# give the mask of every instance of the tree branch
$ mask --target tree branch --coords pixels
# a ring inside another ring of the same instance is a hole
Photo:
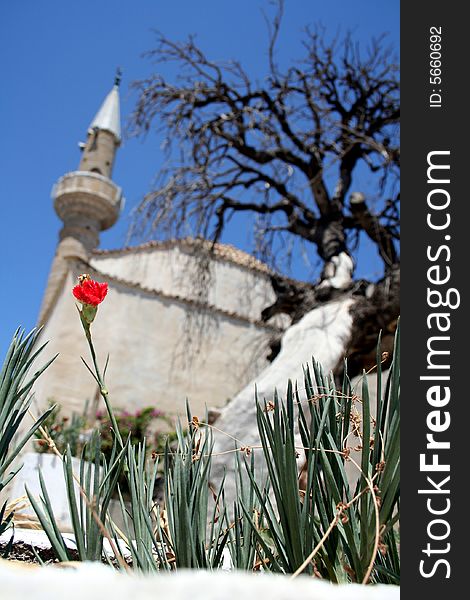
[[[398,264],[398,258],[392,236],[385,226],[382,225],[377,217],[370,212],[366,204],[364,195],[360,193],[352,193],[350,200],[350,205],[352,214],[361,229],[365,231],[371,240],[377,245],[379,253],[387,267],[391,267]]]

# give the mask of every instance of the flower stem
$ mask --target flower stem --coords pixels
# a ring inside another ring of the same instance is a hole
[[[109,401],[109,394],[105,384],[104,379],[98,366],[96,354],[92,340],[90,324],[86,322],[83,318],[81,318],[82,326],[83,326],[90,350],[91,355],[96,376],[100,389],[100,394],[104,401],[114,431],[117,439],[119,441],[121,448],[124,446],[123,440],[115,417]]]

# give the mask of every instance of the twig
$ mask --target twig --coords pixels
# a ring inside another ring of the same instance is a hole
[[[367,490],[371,491],[374,499],[376,518],[376,532],[374,550],[366,574],[363,579],[362,583],[366,584],[370,576],[378,549],[380,535],[379,524],[379,515],[376,497],[372,484],[373,481],[378,474],[376,474],[370,481],[364,474],[367,484],[367,488],[365,488],[346,504],[342,504],[338,507],[337,512],[321,539],[309,555],[305,560],[292,575],[290,579],[296,578],[308,565],[313,559],[317,553],[322,547],[324,543],[338,522],[342,513],[346,510],[364,494]],[[349,457],[349,459],[358,469],[362,473],[363,473],[362,469],[354,460]]]

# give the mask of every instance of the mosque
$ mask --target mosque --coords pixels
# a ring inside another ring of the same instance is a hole
[[[71,291],[81,273],[89,273],[94,280],[109,283],[108,297],[100,306],[92,330],[99,363],[103,366],[110,355],[106,378],[112,404],[119,409],[135,410],[151,405],[170,414],[183,414],[187,398],[196,414],[203,414],[206,407],[222,407],[268,365],[269,341],[282,330],[283,321],[276,317],[265,323],[260,320],[261,310],[275,301],[268,267],[253,257],[229,245],[215,244],[208,269],[211,282],[206,295],[201,296],[193,276],[197,269],[196,254],[206,242],[189,239],[171,240],[115,249],[100,249],[100,232],[113,226],[119,218],[123,204],[123,191],[112,179],[115,157],[121,142],[119,83],[117,79],[89,126],[85,143],[80,144],[81,156],[78,169],[62,176],[52,188],[54,208],[63,223],[40,311],[41,341],[50,341],[41,357],[42,361],[58,353],[58,357],[35,384],[35,400],[41,408],[49,401],[58,402],[66,412],[82,412],[86,403],[98,403],[99,396],[96,383],[83,365],[80,357],[89,358],[88,350]]]
[[[262,311],[276,302],[270,269],[252,256],[229,245],[216,244],[210,255],[207,295],[201,294],[194,277],[198,272],[198,254],[209,242],[192,239],[157,241],[116,249],[100,249],[100,232],[112,227],[119,218],[123,204],[122,191],[112,179],[113,164],[121,141],[119,98],[119,84],[117,80],[89,126],[78,169],[62,176],[53,187],[52,194],[55,210],[63,223],[40,310],[41,342],[49,341],[39,363],[59,354],[34,385],[38,413],[51,401],[59,404],[65,414],[103,409],[97,384],[82,362],[81,357],[90,363],[89,350],[77,311],[72,290],[81,274],[88,273],[96,281],[108,283],[108,293],[91,327],[99,365],[103,369],[109,358],[105,382],[113,408],[132,412],[150,406],[163,411],[169,416],[185,416],[187,399],[194,415],[204,418],[206,406],[217,420],[214,436],[214,451],[220,457],[213,463],[212,477],[218,482],[226,475],[226,498],[235,496],[235,478],[227,476],[234,470],[233,450],[234,440],[242,440],[245,447],[259,446],[255,398],[255,385],[258,398],[272,401],[276,389],[283,396],[288,381],[297,382],[300,391],[304,390],[304,367],[312,362],[314,356],[329,374],[342,362],[353,335],[353,308],[358,299],[349,291],[313,308],[293,324],[286,314],[277,314],[267,321],[260,320]],[[375,373],[368,377],[371,397],[375,396]],[[18,478],[16,490],[22,491],[23,479]],[[29,486],[31,478],[26,468],[23,474]],[[279,344],[278,353],[273,357],[274,340]],[[37,457],[32,468],[37,470]]]

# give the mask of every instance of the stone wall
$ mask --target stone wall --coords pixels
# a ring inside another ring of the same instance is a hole
[[[267,366],[268,342],[276,329],[259,322],[259,312],[274,298],[268,277],[232,263],[219,261],[214,268],[214,283],[209,298],[212,307],[201,314],[197,305],[192,302],[189,273],[191,257],[176,248],[171,252],[142,252],[137,255],[130,253],[118,257],[105,254],[92,260],[92,266],[100,272],[90,271],[94,278],[110,283],[108,296],[100,308],[92,328],[99,364],[103,367],[109,352],[110,358],[107,380],[111,400],[114,406],[132,411],[150,405],[171,414],[184,414],[187,397],[194,413],[203,416],[206,407],[221,407]],[[96,384],[80,360],[81,355],[89,362],[89,352],[77,313],[71,291],[78,274],[87,270],[86,264],[70,260],[68,273],[41,336],[41,341],[50,340],[41,361],[59,352],[59,357],[36,383],[35,391],[38,404],[43,407],[49,398],[61,404],[67,412],[81,412],[87,400],[92,403],[98,398]],[[202,328],[202,336],[198,334],[198,327]]]
[[[90,262],[99,271],[139,285],[144,288],[193,300],[198,299],[197,268],[193,245],[183,241],[170,245],[164,244],[120,251],[103,252],[94,253]],[[211,305],[226,311],[254,320],[260,320],[261,311],[275,301],[275,295],[271,285],[267,268],[259,262],[260,269],[252,269],[228,260],[220,260],[216,257],[210,264],[207,302]]]

